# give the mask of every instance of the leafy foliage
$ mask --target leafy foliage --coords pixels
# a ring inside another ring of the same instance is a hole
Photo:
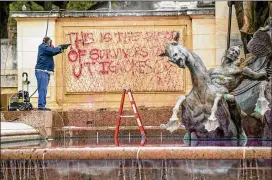
[[[70,1],[67,5],[67,10],[87,10],[97,3],[98,2],[88,1]]]
[[[43,11],[44,9],[43,7],[32,1],[14,1],[16,2],[12,2],[10,5],[10,11],[22,11],[22,6],[25,5],[27,9],[27,11]]]
[[[22,11],[22,8],[25,4],[26,8],[26,11],[48,11],[52,9],[57,9],[78,10],[87,10],[99,8],[107,3],[107,1],[102,1],[98,2],[92,1],[23,1],[19,0],[21,1],[16,1],[4,2],[0,3],[1,9],[0,7],[1,11],[2,18],[0,18],[0,24],[3,24],[3,28],[1,32],[1,38],[7,38],[7,27],[10,26],[16,26],[17,23],[14,18],[9,17],[9,11]]]

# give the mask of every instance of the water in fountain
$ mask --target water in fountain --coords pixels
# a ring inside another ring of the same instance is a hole
[[[271,169],[271,160],[258,160],[254,159],[250,160],[175,160],[167,160],[162,160],[47,160],[43,161],[29,160],[13,160],[1,161],[1,179],[5,180],[12,179],[14,180],[19,179],[25,180],[32,179],[40,180],[39,179],[49,180],[62,179],[75,179],[79,180],[92,179],[108,179],[145,180],[160,179],[164,180],[187,179],[185,180],[201,179],[214,180],[219,178],[222,179],[234,180],[239,179],[243,180],[248,179],[260,179],[269,180]]]

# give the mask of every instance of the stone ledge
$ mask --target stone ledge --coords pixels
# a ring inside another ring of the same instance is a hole
[[[14,136],[16,135],[12,136],[1,136],[1,143],[5,143],[16,142],[21,141],[36,140],[41,139],[41,136],[36,134],[32,134],[28,135],[20,135]]]
[[[55,133],[55,137],[58,138],[64,138],[77,137],[84,138],[97,137],[95,138],[111,137],[113,138],[115,132],[115,126],[113,127],[109,127],[103,126],[105,127],[65,127],[61,129],[57,129]],[[172,133],[165,129],[162,129],[158,126],[144,126],[147,138],[151,137],[168,136],[180,136],[181,140],[186,131],[186,130],[184,126],[182,126],[177,130]],[[127,136],[132,137],[140,137],[141,135],[138,126],[120,126],[119,137]]]
[[[54,119],[59,119],[58,121],[54,120],[54,123],[59,123],[52,125],[59,128],[63,121],[64,126],[90,127],[96,127],[109,126],[114,127],[118,118],[118,110],[99,110],[95,111],[78,109],[73,109],[75,110],[65,111],[54,114]],[[160,124],[164,124],[168,123],[169,119],[171,116],[173,107],[162,107],[154,109],[138,107],[140,116],[141,116],[142,122],[144,126],[160,126]],[[122,118],[121,122],[121,126],[137,126],[136,118]],[[129,115],[134,114],[132,110],[124,110],[122,114]],[[61,115],[63,119],[60,118]],[[56,115],[59,114],[60,116]]]
[[[23,123],[17,123],[5,122],[1,122],[1,137],[6,136],[23,135],[29,135],[38,134],[38,131],[36,130],[32,127]]]
[[[36,147],[40,145],[40,143],[41,145],[43,141],[41,140],[28,140],[26,141],[20,141],[5,143],[1,143],[1,147],[2,149],[9,148],[15,148],[30,147]]]
[[[51,111],[50,111],[2,111],[1,113],[5,114],[4,115],[5,120],[2,120],[1,118],[1,122],[21,122],[26,124],[36,129],[42,136],[47,138],[52,136],[53,114]]]
[[[171,10],[121,10],[115,11],[117,10],[111,11],[73,11],[69,10],[63,11],[52,11],[50,15],[49,16],[49,11],[14,11],[10,12],[11,16],[11,17],[18,18],[47,18],[48,16],[52,18],[65,17],[110,17],[131,16],[171,16],[192,15],[215,15],[215,8],[195,8],[191,9]]]
[[[20,159],[51,160],[65,159],[74,160],[86,160],[95,159],[99,160],[112,159],[157,159],[271,159],[271,147],[155,147],[157,146],[149,147],[111,147],[101,147],[67,148],[46,148],[38,149],[34,148],[16,149],[1,149],[1,160],[22,160]]]

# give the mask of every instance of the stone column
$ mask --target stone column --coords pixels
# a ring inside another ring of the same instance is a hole
[[[46,32],[47,20],[46,16],[40,17],[39,16],[34,18],[26,17],[16,17],[17,23],[17,39],[18,71],[18,90],[22,90],[22,73],[27,71],[30,83],[29,88],[29,94],[31,95],[37,88],[37,81],[35,75],[35,67],[37,59],[38,47],[41,44]],[[50,79],[50,83],[48,88],[47,101],[47,108],[53,108],[57,107],[56,100],[56,90],[55,74]],[[55,25],[56,17],[52,18],[49,18],[48,30],[47,34],[52,40],[53,45],[55,45]],[[31,99],[31,102],[35,109],[37,106],[37,101],[38,93],[37,91]],[[26,86],[24,88],[26,91]]]

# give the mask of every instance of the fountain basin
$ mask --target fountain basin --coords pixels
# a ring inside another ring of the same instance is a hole
[[[162,136],[158,137],[149,137],[145,146],[139,146],[140,141],[140,137],[119,137],[120,146],[115,146],[113,137],[103,138],[74,138],[68,137],[46,141],[41,141],[34,146],[23,145],[15,147],[6,145],[6,147],[1,149],[1,159],[4,160],[71,160],[87,160],[95,159],[93,160],[128,159],[206,159],[272,159],[271,149],[272,141],[264,141],[261,139],[249,139],[245,141],[230,140],[204,141],[195,140],[189,141],[184,141],[183,137],[177,136],[166,137]]]
[[[75,147],[63,148],[44,148],[38,149],[34,148],[14,149],[1,149],[1,160],[20,160],[24,159],[43,160],[63,159],[72,160],[100,159],[168,159],[271,159],[271,147],[158,147],[152,146],[154,147],[91,147],[79,148]]]
[[[272,141],[264,141],[261,139],[250,139],[245,143],[240,144],[240,142],[231,140],[205,141],[198,141],[184,142],[182,136],[174,136],[169,137],[165,136],[155,137],[149,137],[146,145],[143,147],[138,146],[141,137],[120,137],[120,147],[115,147],[113,137],[103,138],[74,138],[68,137],[46,141],[42,140],[27,144],[15,145],[6,143],[4,148],[1,149],[1,161],[0,170],[3,175],[3,179],[21,178],[24,179],[46,179],[50,180],[67,179],[75,179],[79,180],[94,179],[178,179],[192,180],[197,178],[202,179],[216,180],[220,178],[231,180],[246,178],[261,179],[268,180],[271,176],[271,145]]]

